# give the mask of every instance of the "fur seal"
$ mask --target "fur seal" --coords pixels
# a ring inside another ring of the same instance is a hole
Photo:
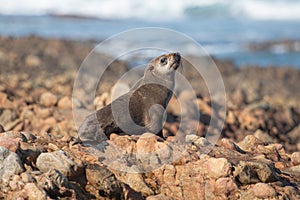
[[[96,145],[100,142],[105,140],[109,137],[111,133],[122,134],[120,133],[131,134],[141,134],[145,132],[151,132],[161,137],[162,137],[162,128],[164,113],[166,107],[173,93],[175,78],[175,72],[181,64],[181,57],[179,53],[168,53],[170,54],[165,54],[151,60],[146,66],[143,77],[131,88],[129,92],[119,97],[108,105],[87,116],[87,117],[79,128],[78,132],[79,140],[85,144],[91,144]]]

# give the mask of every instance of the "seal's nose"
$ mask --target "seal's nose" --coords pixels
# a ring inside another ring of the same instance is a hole
[[[181,58],[180,53],[176,52],[178,53],[174,53],[174,58],[176,62],[180,62]]]

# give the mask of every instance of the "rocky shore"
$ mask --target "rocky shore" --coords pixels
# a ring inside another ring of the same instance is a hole
[[[167,109],[168,119],[164,127],[164,132],[168,137],[165,141],[149,133],[145,133],[139,137],[135,136],[112,134],[102,155],[109,154],[111,164],[105,163],[91,147],[85,147],[80,144],[75,144],[76,136],[76,129],[73,119],[71,94],[76,73],[82,61],[93,47],[93,43],[88,41],[70,41],[54,39],[44,39],[32,36],[24,38],[0,37],[0,199],[146,199],[150,200],[177,199],[300,199],[300,187],[300,70],[292,68],[260,68],[256,66],[237,68],[231,61],[215,60],[224,80],[227,97],[227,113],[221,137],[214,147],[204,138],[213,112],[212,103],[203,84],[193,80],[193,73],[189,70],[182,71],[191,80],[192,86],[197,88],[198,97],[196,101],[201,116],[199,120],[189,121],[190,124],[199,123],[196,135],[186,135],[183,143],[172,143],[172,138],[177,133],[180,115],[177,99],[173,96]],[[95,107],[99,108],[110,102],[110,88],[114,85],[113,81],[100,88],[94,101]],[[126,62],[118,61],[111,64],[108,72],[111,77],[117,78],[128,70]],[[119,166],[117,161],[121,156],[123,164]],[[121,151],[114,155],[115,147]],[[99,54],[104,61],[107,56]],[[84,105],[81,99],[77,104]]]

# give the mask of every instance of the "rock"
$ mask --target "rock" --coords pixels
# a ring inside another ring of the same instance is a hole
[[[58,102],[58,108],[63,109],[71,109],[72,107],[72,103],[71,99],[67,96],[65,96],[61,98]]]
[[[22,135],[26,138],[26,142],[31,141],[35,141],[36,140],[36,136],[30,132],[21,132]]]
[[[19,153],[21,157],[23,162],[29,165],[34,165],[35,162],[36,164],[37,157],[42,153],[44,149],[41,147],[24,142],[20,142],[20,153]]]
[[[197,105],[200,111],[206,114],[211,116],[213,113],[212,108],[206,103],[208,102],[206,102],[202,99],[199,98],[196,100],[197,104]]]
[[[6,124],[5,128],[8,130],[11,130],[20,129],[16,131],[20,131],[22,128],[22,120],[18,119],[15,120],[7,123]]]
[[[4,127],[0,124],[0,133],[6,132],[5,131]]]
[[[263,130],[257,129],[259,130],[255,131],[254,136],[260,140],[265,143],[273,143],[274,141],[274,140],[268,133],[261,131]]]
[[[101,108],[108,104],[110,101],[110,95],[106,92],[104,93],[100,96],[97,96],[94,100],[94,102],[93,102],[96,109],[96,110]]]
[[[40,98],[40,104],[46,107],[50,107],[55,105],[56,104],[58,99],[57,96],[56,96],[50,92],[46,92],[42,94]]]
[[[0,123],[3,124],[6,124],[16,120],[17,115],[16,114],[15,112],[9,109],[4,109],[6,110],[3,110],[1,115],[0,116]],[[10,129],[7,129],[5,125],[4,126],[6,130],[8,130]]]
[[[245,137],[242,141],[238,143],[238,145],[242,150],[247,151],[252,151],[257,148],[257,145],[263,144],[263,142],[254,136],[253,135],[249,135]]]
[[[186,135],[185,140],[186,143],[192,143],[192,142],[197,140],[199,137],[197,135],[191,134],[190,135]]]
[[[24,170],[21,160],[17,154],[8,150],[7,148],[0,146],[0,181],[5,182],[6,182],[10,179],[8,178],[13,175],[22,173]]]
[[[276,192],[273,187],[272,187],[265,183],[258,183],[254,185],[252,189],[254,193],[254,194],[257,198],[261,198],[263,199],[268,198],[272,198],[276,196]]]
[[[43,108],[37,107],[36,111],[36,115],[38,118],[45,119],[51,116],[51,110],[48,108]]]
[[[109,171],[105,165],[101,166],[97,164],[88,165],[86,169],[86,177],[90,184],[106,196],[109,197],[117,197],[123,199],[122,194],[123,196],[122,191],[123,183],[120,182],[114,175],[111,171]]]
[[[216,179],[221,177],[225,177],[230,175],[231,171],[231,167],[232,167],[230,163],[229,163],[227,159],[223,158],[210,158],[208,161],[209,176]]]
[[[39,170],[43,172],[47,172],[52,169],[55,169],[59,171],[65,176],[72,178],[76,176],[79,176],[82,172],[82,167],[66,156],[65,152],[60,150],[61,151],[57,151],[49,153],[43,153],[38,156],[37,160],[36,165]]]
[[[149,196],[154,194],[154,192],[145,182],[143,178],[142,174],[134,173],[115,173],[116,176],[118,180],[119,180],[126,184],[131,188],[137,192],[141,193],[144,196]]]
[[[156,150],[155,146],[158,141],[158,137],[152,133],[146,133],[142,134],[136,143],[137,151],[138,153],[145,154],[155,152]]]
[[[144,133],[138,140],[136,144],[137,151],[136,158],[142,162],[143,168],[144,166],[146,170],[154,169],[162,165],[160,164],[168,162],[168,158],[170,158],[172,153],[170,147],[164,143],[162,142],[158,142],[158,137],[155,135],[151,133]]]
[[[159,195],[151,196],[147,197],[146,200],[170,200],[174,199],[163,194],[157,194]]]
[[[288,199],[298,199],[300,198],[300,194],[299,190],[292,186],[285,186],[283,189],[285,190],[283,191],[285,195],[286,195]]]
[[[1,136],[3,137],[0,137],[0,146],[4,147],[8,149],[13,152],[16,152],[19,148],[19,141],[18,139],[14,139],[10,137],[5,136]]]
[[[177,97],[172,96],[170,100],[166,109],[167,112],[173,115],[177,116],[181,116],[181,107],[179,101],[175,98]]]
[[[47,193],[48,194],[53,197],[62,196],[70,192],[68,188],[69,188],[69,182],[66,176],[65,176],[57,170],[53,169],[52,169],[47,172],[48,173],[43,174],[37,178],[37,182],[40,188],[43,188]]]
[[[197,104],[197,100],[195,95],[194,92],[188,91],[185,91],[181,92],[178,99],[180,103],[181,112],[181,116],[183,121],[188,121],[190,120],[199,118],[199,110]]]
[[[20,115],[20,119],[25,120],[32,120],[34,118],[35,114],[32,109],[31,107],[24,107],[22,110],[21,114]]]
[[[295,166],[285,169],[284,172],[295,174],[296,174],[300,175],[300,165],[296,165],[298,166]]]
[[[225,119],[228,124],[236,124],[237,123],[237,119],[233,111],[228,111],[226,119]]]
[[[233,178],[226,177],[224,178],[220,178],[216,180],[215,187],[215,194],[219,195],[225,197],[223,198],[230,197],[232,194],[234,197],[235,192],[239,189],[238,188],[236,184],[232,179]]]
[[[7,98],[7,94],[2,92],[0,92],[0,105],[4,105],[5,101],[6,103]]]
[[[248,162],[240,161],[238,165],[238,166],[235,167],[234,176],[238,181],[244,185],[250,184],[253,183],[263,182],[265,183],[272,182],[277,180],[277,177],[275,171],[268,165],[264,163]]]
[[[25,64],[28,66],[32,67],[36,67],[41,65],[41,60],[39,59],[40,58],[34,55],[28,55],[25,60]]]
[[[9,181],[9,187],[12,189],[10,190],[16,191],[14,190],[19,190],[24,187],[24,184],[21,179],[19,175],[13,175],[11,179],[11,181]]]
[[[197,136],[192,134],[191,135],[187,135],[186,138],[186,143],[192,143],[198,147],[200,148],[210,145],[209,141],[206,138]]]
[[[27,172],[24,172],[20,174],[20,176],[23,182],[26,183],[30,182],[34,182],[34,178]]]
[[[300,165],[300,152],[294,152],[291,156],[291,160],[293,164],[294,165]]]
[[[46,192],[35,183],[27,183],[24,188],[25,191],[27,195],[28,199],[29,200],[47,200],[47,196]]]

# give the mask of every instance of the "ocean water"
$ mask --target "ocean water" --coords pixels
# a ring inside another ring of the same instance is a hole
[[[266,51],[252,52],[246,48],[249,43],[290,39],[295,40],[300,40],[300,0],[294,0],[209,0],[179,0],[175,1],[167,0],[162,1],[158,0],[147,1],[135,0],[91,0],[87,1],[81,0],[66,0],[62,1],[56,0],[28,0],[24,1],[18,0],[0,0],[0,35],[13,36],[37,35],[44,37],[52,37],[72,39],[94,39],[100,41],[126,30],[147,27],[159,27],[172,29],[183,33],[193,38],[211,55],[218,58],[231,59],[239,66],[250,65],[271,66],[292,66],[300,68],[300,52],[276,51]],[[136,38],[138,42],[147,38]],[[117,45],[130,45],[130,43],[123,43]],[[188,48],[183,44],[179,44],[184,48]],[[70,17],[57,17],[63,15]]]

